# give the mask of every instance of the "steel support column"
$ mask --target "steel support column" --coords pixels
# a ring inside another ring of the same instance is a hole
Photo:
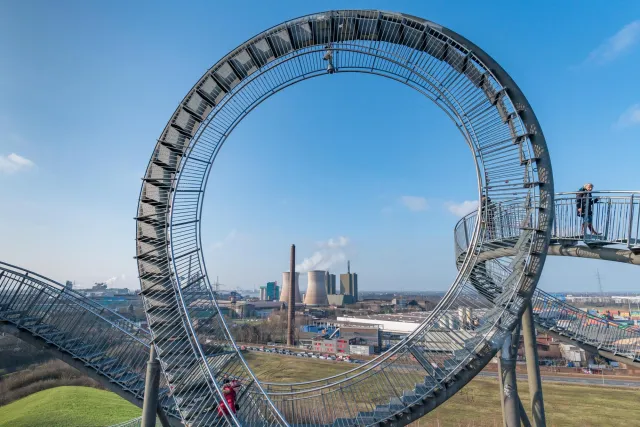
[[[536,427],[542,427],[546,426],[541,379],[539,367],[534,322],[531,302],[530,301],[522,317],[522,330],[524,337],[524,343],[527,371],[529,389],[530,393],[533,424]]]
[[[144,397],[141,427],[155,427],[157,414],[160,372],[160,367],[156,355],[155,345],[151,344],[149,360],[147,366]]]
[[[503,419],[505,427],[521,427],[520,404],[517,390],[516,375],[516,367],[517,351],[520,332],[519,324],[512,333],[507,336],[502,348],[500,358],[500,368],[503,408]]]

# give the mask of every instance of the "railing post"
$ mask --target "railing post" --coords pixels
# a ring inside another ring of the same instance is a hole
[[[462,219],[464,232],[465,239],[465,243],[466,249],[464,250],[468,250],[470,244],[468,234],[467,223],[466,218],[464,218]]]
[[[611,209],[612,201],[613,200],[609,199],[607,205],[606,218],[604,234],[603,235],[606,240],[608,240],[609,231],[611,219]]]
[[[632,244],[631,245],[632,233],[633,225],[634,203],[634,194],[631,194],[630,200],[629,215],[629,222],[628,229],[627,244],[628,248],[631,248]]]
[[[155,427],[156,422],[160,374],[159,363],[156,356],[155,344],[151,343],[150,348],[150,354],[146,372],[145,387],[143,406],[143,410],[141,426],[144,427]]]

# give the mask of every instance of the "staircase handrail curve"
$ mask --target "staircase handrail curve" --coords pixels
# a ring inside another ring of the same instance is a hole
[[[79,293],[69,289],[60,283],[39,274],[15,265],[0,261],[0,271],[4,270],[20,276],[25,277],[53,290],[74,301],[77,305],[90,312],[97,317],[111,325],[145,346],[149,348],[149,343],[140,338],[137,334],[149,336],[149,332],[139,327],[128,319],[116,312],[102,305]],[[105,311],[118,318],[118,322],[114,322],[100,313]],[[126,326],[136,333],[133,333],[122,326]]]

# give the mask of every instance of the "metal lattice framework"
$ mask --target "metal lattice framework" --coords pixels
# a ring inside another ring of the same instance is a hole
[[[544,263],[551,230],[553,185],[550,162],[544,136],[527,100],[507,73],[481,49],[455,32],[429,21],[404,14],[366,10],[317,13],[280,24],[243,43],[208,70],[182,101],[159,138],[144,178],[137,215],[137,255],[142,292],[153,339],[165,374],[183,419],[190,425],[368,425],[386,421],[403,425],[431,410],[463,386],[491,359],[520,317],[532,295]],[[417,90],[440,107],[459,129],[475,159],[479,193],[525,212],[515,250],[498,282],[502,292],[487,296],[468,282],[485,241],[478,224],[472,232],[469,251],[452,286],[432,315],[406,340],[382,356],[343,375],[307,383],[271,386],[269,397],[251,373],[234,344],[213,296],[201,250],[200,224],[202,205],[208,176],[219,150],[237,124],[263,100],[289,86],[313,77],[346,72],[370,73],[393,79]],[[225,374],[250,378],[239,413],[221,419],[213,408],[220,399],[220,382]],[[441,317],[462,307],[482,314],[481,326],[472,331],[444,327]],[[443,344],[432,348],[434,333],[442,337]]]

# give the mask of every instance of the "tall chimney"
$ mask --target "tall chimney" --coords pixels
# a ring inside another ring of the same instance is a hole
[[[295,337],[294,333],[295,323],[295,301],[296,297],[295,286],[295,276],[296,278],[295,269],[295,246],[294,244],[291,245],[290,262],[290,280],[288,306],[288,324],[287,345],[291,346],[295,346]]]
[[[350,274],[350,260],[348,260],[348,274]]]

